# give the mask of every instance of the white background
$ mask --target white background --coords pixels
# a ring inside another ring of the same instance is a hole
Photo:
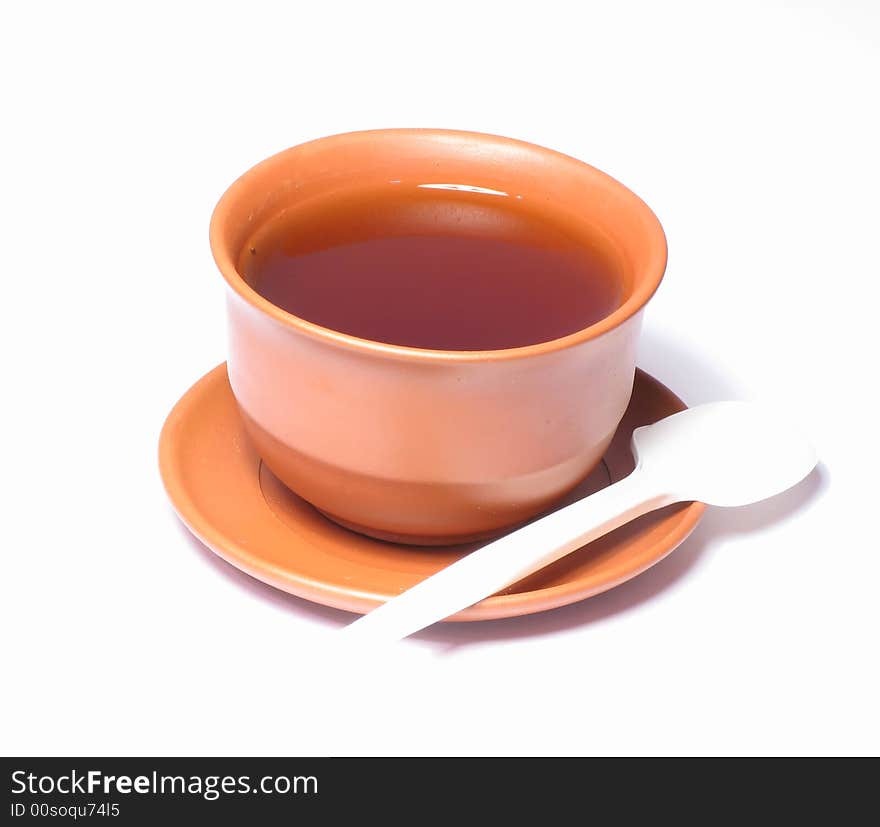
[[[0,204],[3,232],[2,335],[3,357],[2,752],[13,754],[797,754],[878,753],[878,663],[877,382],[880,233],[880,6],[872,2],[454,3],[147,4],[19,4],[0,21],[3,115]],[[191,541],[167,504],[156,467],[157,439],[164,417],[189,384],[225,358],[223,286],[209,255],[206,224],[217,197],[238,174],[272,152],[327,133],[384,126],[439,126],[493,132],[537,142],[582,158],[632,186],[660,216],[671,244],[667,278],[647,313],[640,363],[689,402],[756,396],[787,407],[816,441],[823,466],[799,488],[745,511],[711,512],[686,544],[655,569],[611,593],[539,617],[433,628],[369,663],[334,656],[331,636],[350,616],[284,595],[243,576]]]

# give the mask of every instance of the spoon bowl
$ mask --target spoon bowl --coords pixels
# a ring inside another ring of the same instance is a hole
[[[698,500],[709,505],[731,507],[751,504],[783,492],[803,479],[816,466],[817,456],[811,444],[780,414],[759,404],[749,402],[727,401],[697,406],[635,430],[632,439],[638,471],[653,479],[678,500]]]

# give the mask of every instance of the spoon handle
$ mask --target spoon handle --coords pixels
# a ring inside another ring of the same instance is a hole
[[[437,621],[441,620],[518,581],[599,537],[645,513],[675,502],[676,498],[659,492],[656,485],[638,469],[620,481],[485,545],[370,612],[342,630],[347,637],[379,641],[399,640]]]

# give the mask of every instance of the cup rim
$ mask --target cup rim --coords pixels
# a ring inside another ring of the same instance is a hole
[[[615,329],[641,311],[657,290],[664,276],[667,260],[667,244],[665,234],[657,216],[642,199],[613,177],[574,157],[533,143],[487,133],[457,130],[420,128],[391,128],[342,133],[313,140],[276,153],[247,170],[223,193],[214,210],[210,221],[209,240],[214,260],[228,286],[245,302],[285,326],[293,328],[314,340],[366,354],[381,355],[419,362],[436,362],[503,361],[552,353],[595,339]],[[363,338],[322,326],[286,311],[266,299],[247,283],[238,271],[236,262],[224,247],[222,235],[226,217],[240,190],[265,167],[275,162],[280,156],[304,146],[330,140],[394,137],[401,138],[409,134],[430,137],[463,138],[520,148],[540,155],[551,161],[574,163],[598,182],[624,196],[641,215],[647,244],[645,272],[636,278],[633,289],[625,301],[612,312],[595,323],[559,338],[517,347],[487,350],[447,350],[423,348],[382,342]]]

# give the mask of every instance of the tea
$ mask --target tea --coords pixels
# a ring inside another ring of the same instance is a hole
[[[374,341],[420,348],[451,350],[494,350],[530,345],[566,336],[601,320],[622,303],[624,289],[620,263],[610,243],[579,226],[570,216],[555,215],[545,202],[538,211],[514,195],[462,185],[409,185],[391,181],[388,185],[299,202],[256,231],[242,249],[238,271],[259,294],[287,312],[324,327]]]

